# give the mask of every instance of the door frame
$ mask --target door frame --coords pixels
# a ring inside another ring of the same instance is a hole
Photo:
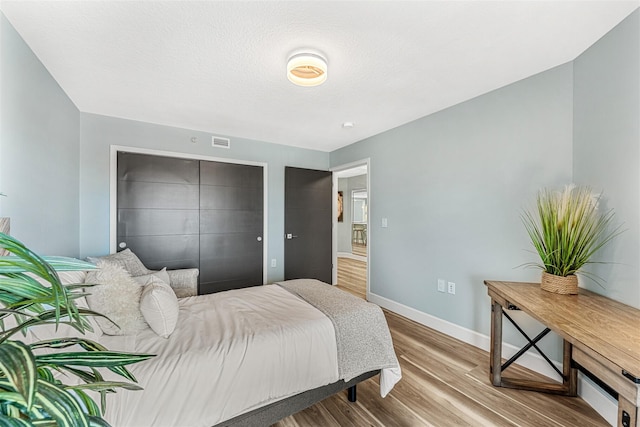
[[[258,166],[263,168],[263,230],[262,234],[263,240],[263,284],[267,284],[268,262],[268,184],[268,164],[264,162],[249,161],[186,153],[117,145],[110,145],[110,199],[109,203],[110,213],[109,236],[110,234],[110,253],[115,253],[117,249],[117,156],[118,152],[124,152],[194,160],[214,161],[215,162],[254,166]]]
[[[368,205],[367,226],[367,246],[366,287],[366,297],[369,301],[370,288],[371,232],[370,234],[371,227],[371,171],[370,158],[367,158],[329,168],[333,173],[333,186],[335,195],[333,198],[333,210],[334,214],[332,220],[333,224],[332,229],[332,257],[333,261],[332,278],[332,284],[337,285],[337,270],[338,266],[337,257],[338,250],[337,249],[338,244],[337,231],[338,227],[337,220],[337,202],[338,180],[336,172],[351,169],[355,167],[367,165],[367,176],[366,180],[367,186],[367,201]]]

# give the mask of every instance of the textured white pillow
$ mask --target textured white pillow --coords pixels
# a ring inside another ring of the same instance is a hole
[[[86,279],[86,283],[94,283],[99,285],[86,289],[88,294],[86,298],[91,310],[101,313],[113,321],[100,317],[95,318],[104,333],[110,335],[127,335],[134,334],[146,328],[146,324],[139,306],[142,286],[137,282],[119,265],[99,260],[98,265],[99,269],[89,272]]]
[[[140,309],[146,321],[155,333],[164,338],[168,338],[175,329],[177,323],[179,310],[178,301],[176,295],[169,285],[156,277],[150,277],[142,292],[140,303]]]
[[[87,276],[87,271],[60,271],[58,275],[63,285],[84,283]],[[99,316],[86,316],[85,318],[92,327],[93,331],[85,331],[86,338],[93,340],[97,340],[103,333],[96,319]],[[76,305],[80,308],[89,308],[88,304],[85,297],[82,297],[76,300]],[[74,336],[69,334],[63,336]],[[76,333],[78,332],[70,327]],[[60,333],[60,327],[57,332]]]
[[[99,261],[103,261],[118,265],[122,267],[133,277],[149,274],[152,270],[148,270],[137,256],[128,248],[120,252],[100,257],[87,257],[88,261],[98,265]]]

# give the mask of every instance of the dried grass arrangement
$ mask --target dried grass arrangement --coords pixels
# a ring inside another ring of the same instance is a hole
[[[584,265],[595,262],[590,260],[596,252],[621,232],[620,226],[612,227],[614,213],[612,209],[600,213],[599,207],[601,195],[594,194],[590,187],[578,187],[572,184],[565,186],[564,191],[541,190],[537,197],[537,210],[533,212],[525,212],[521,217],[541,262],[527,264],[543,270],[543,289],[558,293],[577,294],[577,278],[561,281],[567,285],[558,284],[544,274],[565,278],[573,276],[578,272],[591,278],[600,285],[601,279],[588,272],[581,270]]]

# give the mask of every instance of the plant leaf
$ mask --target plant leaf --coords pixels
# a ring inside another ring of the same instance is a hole
[[[36,355],[36,363],[41,364],[59,366],[71,365],[76,366],[99,367],[105,367],[122,366],[139,362],[154,357],[154,355],[144,354],[123,353],[114,351],[97,351],[93,352],[78,352],[60,353]]]
[[[32,349],[45,348],[56,348],[54,349],[65,348],[75,345],[79,345],[86,350],[91,351],[108,351],[104,346],[91,340],[86,339],[77,337],[70,337],[68,338],[58,338],[47,340],[39,341],[30,345]]]
[[[71,386],[68,386],[67,389],[80,390],[106,391],[110,391],[116,388],[121,388],[134,391],[139,391],[144,389],[136,384],[126,382],[110,381],[104,381],[102,382],[98,382],[87,384],[83,384]]]
[[[29,319],[22,322],[17,326],[13,328],[0,333],[0,343],[7,339],[12,335],[22,330],[41,324],[63,323],[71,326],[75,329],[84,334],[85,327],[80,318],[68,320],[64,316],[62,322],[58,316],[55,310],[48,310],[41,313],[37,316],[31,316]],[[83,314],[95,316],[107,317],[99,313],[86,309],[81,308],[76,310],[78,314]],[[52,319],[55,322],[51,322]]]
[[[8,250],[15,253],[18,256],[0,256],[0,274],[31,271],[33,263],[21,257],[25,254],[35,255],[36,258],[48,264],[56,271],[85,271],[94,270],[99,267],[91,263],[74,258],[57,256],[45,256],[41,257],[32,252],[22,245],[24,249],[17,252],[17,253],[5,246],[4,242],[0,242],[0,247],[4,247]],[[12,237],[7,235],[4,236]]]
[[[48,382],[53,383],[56,381],[54,376],[50,369],[46,367],[37,367],[38,377]]]
[[[101,418],[93,416],[88,417],[90,424],[91,427],[111,427],[106,421]]]
[[[19,341],[11,341],[0,344],[0,370],[19,394],[23,396],[27,406],[28,411],[33,404],[36,392],[37,369],[35,359],[30,347]]]
[[[89,421],[77,401],[65,390],[55,385],[39,379],[36,396],[36,400],[57,423],[60,426],[67,427],[89,427]]]
[[[33,427],[33,424],[27,421],[28,420],[23,420],[18,418],[8,417],[4,415],[0,414],[0,427]]]
[[[66,290],[62,285],[56,271],[52,265],[48,263],[45,259],[29,249],[23,243],[12,237],[4,233],[0,233],[0,248],[4,248],[16,256],[0,257],[0,273],[8,275],[24,272],[30,272],[40,277],[51,284],[50,288],[51,302],[56,315],[56,322],[60,317],[62,308],[66,308],[68,314],[72,319],[77,317],[77,312],[75,304],[70,302]],[[60,257],[50,257],[49,259],[61,269],[68,268],[77,270],[82,268],[77,264],[89,264],[82,261]],[[91,269],[95,268],[88,265],[86,269]]]
[[[79,284],[63,285],[56,271],[91,270],[98,267],[83,261],[61,257],[41,257],[7,234],[0,233],[0,248],[4,248],[14,255],[0,258],[0,351],[0,394],[0,427],[6,420],[7,425],[56,426],[89,426],[104,427],[109,425],[100,418],[100,408],[85,390],[94,390],[100,394],[103,413],[106,403],[106,394],[118,388],[139,389],[138,385],[114,381],[106,381],[96,368],[104,367],[135,382],[135,377],[126,369],[126,365],[148,359],[152,355],[139,355],[108,351],[104,346],[83,338],[60,338],[43,341],[27,346],[18,341],[8,341],[11,336],[19,332],[25,334],[29,328],[44,324],[68,324],[80,332],[93,329],[85,316],[106,316],[84,308],[77,308],[76,300],[86,295],[85,289],[93,284]],[[66,386],[53,375],[57,372],[74,374],[87,383],[79,386]],[[32,349],[50,349],[56,351],[77,344],[84,352],[63,352],[34,356]],[[16,320],[17,326],[4,327],[9,316]],[[28,363],[22,353],[28,353]]]
[[[59,353],[35,356],[38,364],[43,364],[63,367],[67,368],[67,365],[93,367],[104,367],[119,375],[124,377],[133,382],[137,382],[135,376],[125,368],[125,365],[141,362],[155,356],[156,355],[124,353],[109,351],[92,351],[88,352]],[[89,340],[82,340],[86,342]]]
[[[79,402],[81,406],[86,407],[88,416],[100,417],[101,415],[100,409],[93,399],[84,391],[76,388],[73,391],[72,396]]]

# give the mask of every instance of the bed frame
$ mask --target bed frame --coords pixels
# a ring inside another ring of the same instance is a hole
[[[361,382],[380,373],[380,371],[372,371],[363,374],[347,382],[340,380],[337,382],[301,393],[254,410],[218,424],[213,427],[246,427],[269,426],[286,417],[307,408],[324,399],[343,390],[348,389],[348,399],[351,403],[356,401],[356,385]]]

